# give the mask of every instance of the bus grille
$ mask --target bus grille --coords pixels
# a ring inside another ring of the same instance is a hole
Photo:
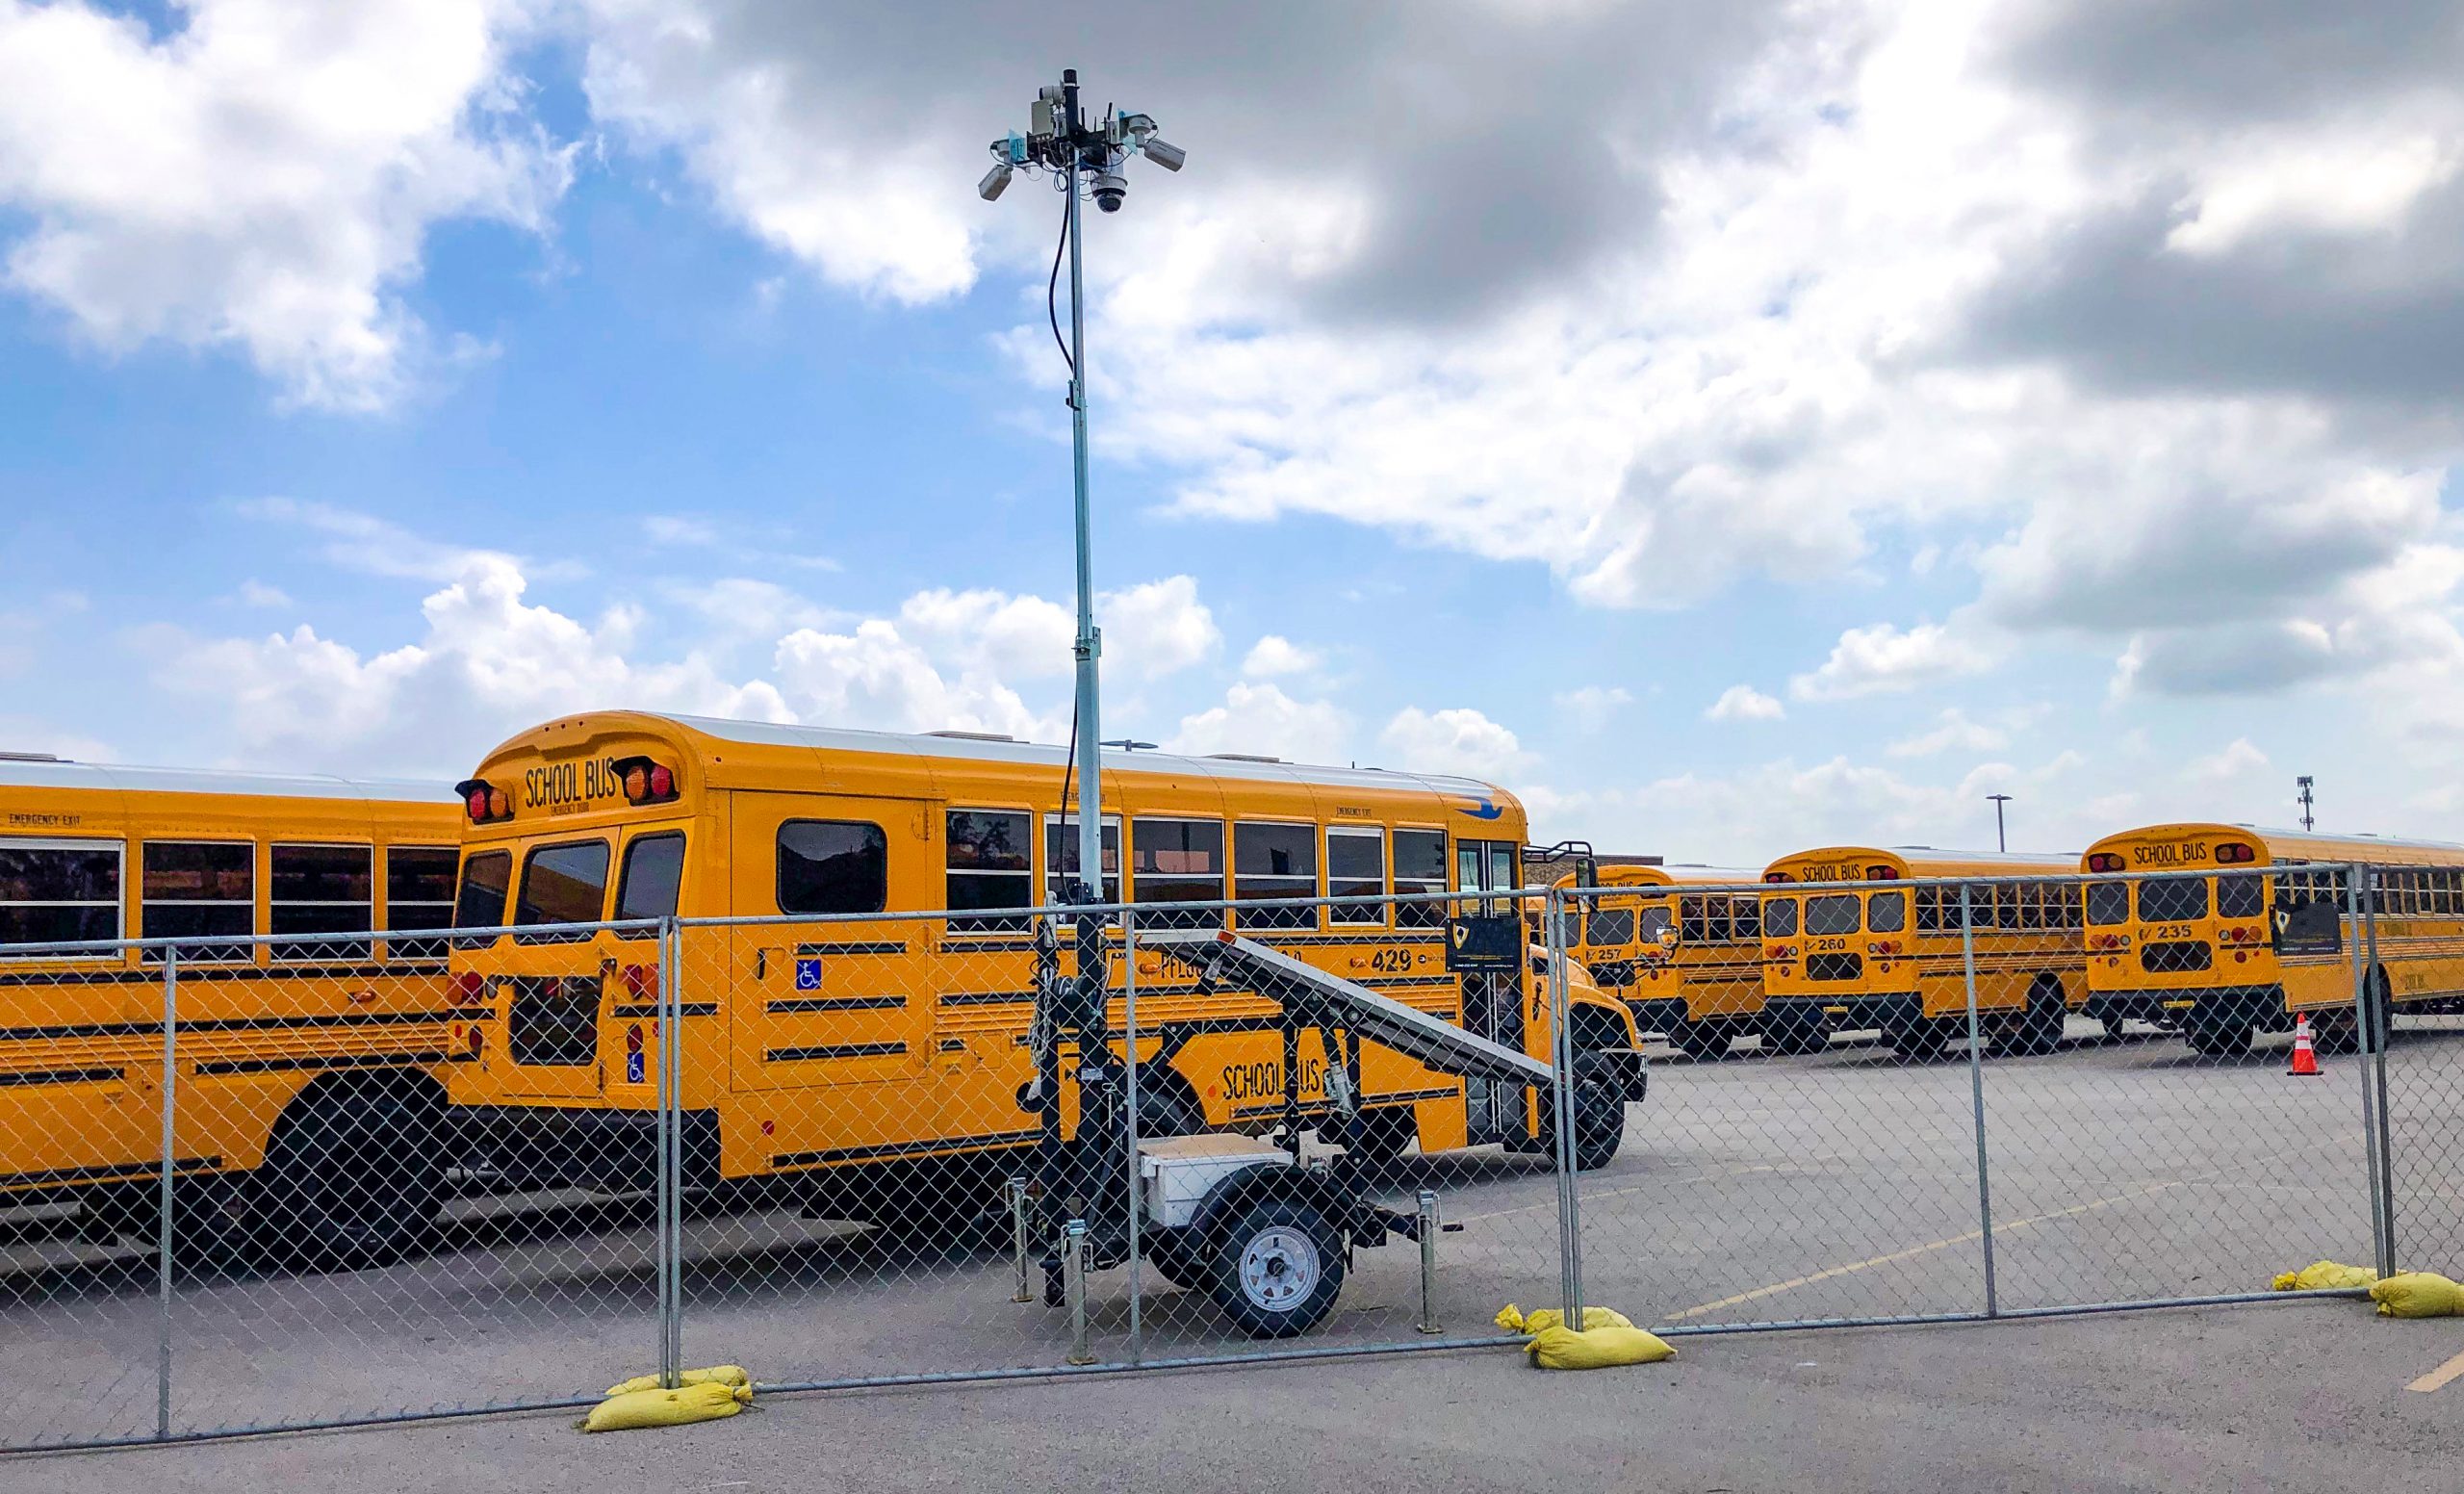
[[[1811,955],[1807,962],[1807,978],[1815,981],[1849,981],[1861,978],[1862,973],[1862,957],[1855,952]]]
[[[592,976],[518,978],[508,1018],[508,1047],[510,1059],[518,1065],[543,1067],[583,1067],[596,1062],[599,1026],[600,982]]]
[[[2207,943],[2196,941],[2164,941],[2143,945],[2140,954],[2143,969],[2150,973],[2183,973],[2208,970],[2213,966],[2213,951]]]

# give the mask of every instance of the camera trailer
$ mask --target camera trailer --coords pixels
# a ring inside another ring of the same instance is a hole
[[[1440,1073],[1546,1089],[1554,1079],[1549,1066],[1453,1023],[1227,931],[1142,932],[1138,945],[1195,973],[1201,993],[1222,987],[1251,992],[1276,1005],[1286,1076],[1298,1073],[1302,1033],[1314,1030],[1325,1056],[1327,1116],[1318,1129],[1345,1146],[1340,1157],[1304,1160],[1301,1142],[1308,1119],[1296,1084],[1286,1082],[1279,1144],[1242,1134],[1218,1132],[1141,1141],[1136,1178],[1123,1175],[1126,1077],[1109,1044],[1080,1044],[1080,1121],[1073,1145],[1047,1146],[1041,1214],[1056,1249],[1043,1260],[1046,1305],[1069,1301],[1069,1273],[1122,1265],[1130,1256],[1133,1208],[1140,1255],[1175,1285],[1205,1293],[1246,1333],[1267,1339],[1308,1332],[1331,1311],[1354,1249],[1383,1246],[1391,1235],[1421,1242],[1426,1266],[1435,1216],[1431,1198],[1414,1214],[1385,1208],[1371,1198],[1377,1169],[1364,1159],[1359,1050],[1364,1041],[1386,1046]]]

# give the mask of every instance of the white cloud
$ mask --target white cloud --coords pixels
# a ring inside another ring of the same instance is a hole
[[[117,351],[159,338],[192,347],[236,347],[298,402],[368,410],[398,399],[430,342],[399,293],[417,277],[426,233],[448,219],[485,219],[539,232],[570,178],[570,159],[520,115],[505,63],[513,34],[526,23],[528,0],[361,0],[342,6],[286,4],[281,0],[192,0],[158,40],[137,17],[110,14],[81,0],[43,5],[0,0],[0,198],[28,221],[7,258],[8,282],[61,312],[95,345]]]
[[[1704,713],[1706,719],[1719,722],[1772,721],[1785,719],[1785,708],[1780,700],[1744,683],[1729,686]]]
[[[1096,617],[1103,635],[1106,661],[1136,679],[1155,679],[1173,674],[1211,658],[1221,649],[1222,635],[1209,608],[1198,599],[1196,581],[1189,575],[1178,575],[1096,596]]]
[[[1802,701],[1835,701],[1874,694],[1911,690],[1980,673],[1992,662],[1985,651],[1954,634],[1942,624],[1920,624],[1906,630],[1885,623],[1844,631],[1824,663],[1810,673],[1791,677],[1790,696]]]
[[[1296,644],[1278,634],[1268,634],[1261,637],[1245,656],[1241,667],[1242,673],[1252,678],[1270,678],[1314,674],[1324,666],[1322,651]]]
[[[1515,774],[1532,761],[1514,733],[1474,708],[1458,708],[1429,711],[1414,707],[1399,710],[1381,731],[1379,742],[1397,760],[1387,765],[1408,771],[1460,775],[1496,781]]]
[[[1222,703],[1183,718],[1176,733],[1164,745],[1171,752],[1194,755],[1227,753],[1275,757],[1301,763],[1334,764],[1348,761],[1352,724],[1348,716],[1331,702],[1296,700],[1272,683],[1242,681],[1231,684]]]
[[[2010,745],[2010,734],[2001,728],[1972,719],[1965,711],[1957,707],[1943,708],[1932,729],[1890,744],[1886,751],[1894,757],[1925,757],[1955,750],[1971,753],[1999,752]]]
[[[2218,752],[2193,760],[2184,768],[2184,778],[2195,784],[2214,785],[2239,778],[2269,766],[2270,759],[2245,736],[2236,739]]]
[[[453,546],[425,538],[387,520],[320,502],[274,497],[241,501],[231,506],[244,518],[290,527],[319,538],[319,552],[327,562],[348,570],[375,576],[433,582],[459,580],[475,567],[492,566],[511,570],[525,569],[518,558],[500,551]]]
[[[1616,713],[1633,701],[1633,695],[1623,687],[1587,684],[1553,696],[1553,703],[1585,730],[1599,730]]]
[[[824,724],[906,732],[952,730],[997,733],[1029,740],[1053,739],[1067,727],[1038,716],[1014,688],[980,669],[946,673],[921,646],[902,636],[896,623],[870,618],[846,634],[800,629],[779,641],[775,660],[781,690],[798,718]]]
[[[280,588],[253,578],[242,581],[235,596],[243,605],[265,608],[286,608],[293,605],[291,596]]]

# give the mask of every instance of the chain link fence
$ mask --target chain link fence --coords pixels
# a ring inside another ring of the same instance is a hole
[[[575,1404],[631,1375],[732,1361],[773,1388],[871,1385],[1493,1343],[1498,1307],[1604,1303],[1669,1333],[2006,1316],[2264,1296],[2272,1275],[2323,1256],[2388,1267],[2453,1267],[2464,1205],[2449,1163],[2464,1150],[2464,914],[2432,881],[2394,869],[2309,868],[2253,897],[2236,874],[1559,889],[1553,891],[590,925],[0,948],[0,1308],[21,1367],[0,1390],[0,1448],[88,1446]],[[2299,1039],[2321,1055],[2318,1077],[2288,1074]]]

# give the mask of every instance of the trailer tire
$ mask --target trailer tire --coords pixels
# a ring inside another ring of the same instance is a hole
[[[260,1253],[284,1264],[318,1270],[349,1270],[390,1262],[408,1250],[432,1224],[442,1203],[445,1169],[441,1154],[443,1107],[419,1075],[416,1084],[381,1076],[310,1092],[279,1123],[252,1187],[252,1233]]]
[[[1229,1318],[1253,1338],[1289,1338],[1308,1332],[1331,1311],[1344,1280],[1347,1251],[1344,1238],[1319,1207],[1306,1200],[1270,1195],[1244,1203],[1212,1233],[1215,1247],[1210,1284],[1212,1296]]]
[[[1205,1290],[1207,1283],[1205,1263],[1177,1232],[1141,1232],[1140,1243],[1142,1262],[1171,1284],[1186,1291]]]

